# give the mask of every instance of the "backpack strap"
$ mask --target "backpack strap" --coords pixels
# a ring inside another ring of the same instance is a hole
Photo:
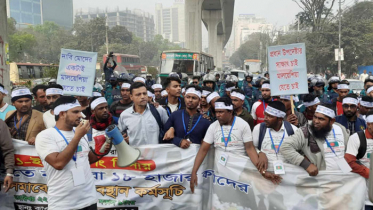
[[[282,121],[284,122],[284,126],[286,131],[289,137],[290,136],[294,134],[294,131],[291,124],[287,121]]]
[[[160,130],[159,137],[159,142],[160,144],[163,143],[164,132],[163,125],[162,120],[161,122],[161,117],[158,111],[153,104],[149,104],[149,107],[152,114],[156,120]]]
[[[260,124],[259,139],[258,145],[258,149],[261,150],[262,143],[265,135],[266,134],[266,130],[267,128],[264,122]]]
[[[364,157],[364,156],[366,152],[367,146],[367,142],[366,137],[364,131],[359,131],[357,132],[360,142],[360,146],[358,150],[358,154],[356,155],[356,159],[358,159],[358,160]]]

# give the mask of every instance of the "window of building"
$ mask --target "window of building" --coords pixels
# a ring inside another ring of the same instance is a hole
[[[41,14],[40,8],[40,4],[38,3],[33,3],[33,13],[36,14]]]
[[[23,79],[24,78],[23,75],[22,69],[23,68],[19,67],[18,68],[19,79]]]
[[[23,12],[27,12],[32,13],[32,6],[31,2],[25,1],[21,1],[21,9]]]
[[[21,16],[21,23],[24,23],[33,24],[33,16],[30,14],[22,13]]]
[[[17,21],[15,22],[20,23],[21,21],[21,16],[19,12],[17,11],[15,11],[11,10],[10,13],[11,17],[12,17]]]
[[[41,23],[41,16],[39,15],[35,15],[33,16],[34,18],[34,24],[36,25],[40,25]]]
[[[27,72],[28,78],[35,78],[35,71],[33,67],[32,66],[28,66],[30,67],[27,67]]]
[[[9,2],[10,6],[10,10],[20,10],[20,1],[18,0],[12,0]]]

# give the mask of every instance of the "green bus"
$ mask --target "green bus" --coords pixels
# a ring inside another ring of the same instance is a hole
[[[195,76],[199,76],[210,71],[214,70],[215,66],[214,65],[214,61],[212,56],[203,52],[198,52],[186,50],[173,50],[167,51],[162,52],[161,57],[161,61],[160,70],[158,76],[158,82],[163,83],[164,79],[168,77],[171,72],[183,73],[187,74],[189,78]]]

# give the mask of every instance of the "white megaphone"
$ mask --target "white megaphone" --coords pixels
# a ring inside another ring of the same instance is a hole
[[[107,139],[107,140],[102,146],[100,150],[101,153],[104,153],[106,145],[106,144],[110,144],[110,140],[111,141],[115,147],[117,151],[118,160],[117,161],[117,165],[120,167],[125,167],[130,165],[136,162],[140,156],[140,151],[129,146],[124,139],[121,133],[116,125],[110,125],[110,126],[106,128],[105,132]]]

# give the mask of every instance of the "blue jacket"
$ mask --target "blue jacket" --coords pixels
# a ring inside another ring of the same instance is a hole
[[[356,132],[365,130],[366,128],[366,123],[364,119],[357,117],[355,122],[354,131],[350,131],[350,135],[351,135]],[[344,114],[336,117],[336,122],[341,124],[342,125],[347,129],[349,129],[347,119],[345,115]]]
[[[175,145],[180,147],[180,146],[182,139],[187,139],[188,137],[190,141],[195,144],[201,144],[202,141],[206,133],[208,128],[210,125],[210,121],[202,117],[201,117],[199,122],[195,128],[194,126],[199,118],[200,114],[198,114],[194,116],[191,128],[188,130],[188,126],[190,118],[190,117],[187,111],[183,110],[179,110],[174,112],[169,116],[169,118],[164,127],[164,131],[167,132],[172,126],[175,130],[175,137],[170,141]],[[194,127],[191,133],[187,136],[185,136],[185,132],[182,120],[182,114],[184,111],[184,122],[185,126],[188,131]]]

